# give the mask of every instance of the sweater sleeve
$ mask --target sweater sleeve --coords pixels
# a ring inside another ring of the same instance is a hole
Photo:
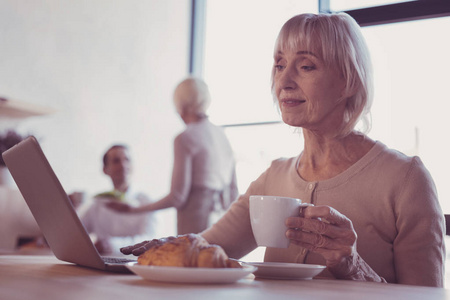
[[[397,216],[396,225],[398,232],[394,242],[394,262],[398,283],[417,285],[422,285],[442,287],[444,278],[444,267],[445,251],[444,242],[445,224],[444,217],[439,204],[434,183],[429,173],[418,157],[414,157],[412,161],[402,189],[399,194],[396,203],[395,212]]]

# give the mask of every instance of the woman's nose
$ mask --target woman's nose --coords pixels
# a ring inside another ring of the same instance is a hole
[[[279,79],[279,87],[282,89],[294,89],[297,87],[296,78],[296,72],[295,68],[291,67],[286,67],[281,73]]]

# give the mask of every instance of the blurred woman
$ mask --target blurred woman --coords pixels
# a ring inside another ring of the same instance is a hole
[[[177,209],[177,234],[192,233],[198,233],[206,229],[216,220],[212,217],[225,211],[238,195],[236,180],[234,155],[232,149],[223,129],[210,122],[206,113],[211,101],[209,90],[205,82],[197,78],[189,77],[181,82],[174,91],[174,103],[178,113],[186,125],[186,129],[174,139],[174,163],[170,193],[159,201],[140,207],[134,207],[112,202],[111,207],[121,211],[135,213],[153,211],[173,207]]]

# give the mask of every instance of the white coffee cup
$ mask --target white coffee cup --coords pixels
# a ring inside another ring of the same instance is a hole
[[[300,199],[287,197],[258,195],[253,195],[249,197],[250,218],[253,234],[258,246],[281,248],[288,248],[290,241],[286,236],[287,227],[284,223],[288,217],[297,216],[299,215],[299,209],[302,202]]]

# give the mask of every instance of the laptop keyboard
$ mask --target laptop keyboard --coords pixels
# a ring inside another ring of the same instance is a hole
[[[102,258],[105,263],[114,264],[122,264],[130,262],[136,262],[136,259],[121,258],[115,257],[102,257]]]

